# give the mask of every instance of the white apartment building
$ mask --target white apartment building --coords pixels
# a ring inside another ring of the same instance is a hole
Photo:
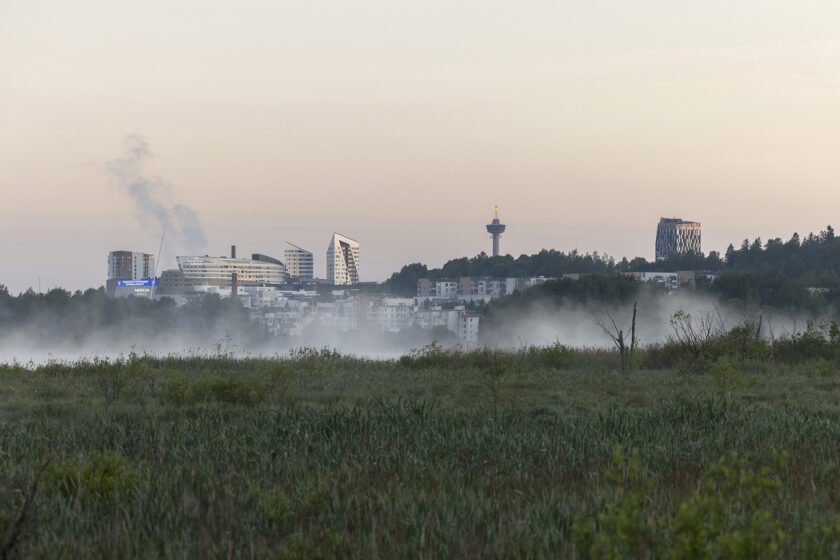
[[[506,283],[507,282],[495,279],[486,279],[483,278],[472,281],[472,295],[486,297],[491,299],[500,297],[505,294]]]
[[[506,295],[509,282],[501,278],[479,277],[462,277],[456,280],[449,278],[436,279],[418,278],[417,301],[421,304],[429,301],[454,300],[464,302],[472,302],[481,301],[488,302],[492,299]],[[526,279],[507,279],[513,282],[513,287],[517,286],[516,281],[522,280],[523,286]]]
[[[379,306],[375,308],[375,323],[380,330],[394,332],[410,327],[413,323],[413,316],[415,309],[415,302],[413,298],[387,298],[382,298]]]
[[[327,251],[327,280],[334,285],[351,285],[358,284],[360,276],[359,271],[359,242],[337,233],[334,233]]]
[[[272,307],[280,305],[285,301],[285,295],[280,291],[273,287],[253,286],[238,286],[238,297],[244,307],[249,308]]]
[[[448,317],[449,311],[437,306],[430,309],[423,310],[419,310],[414,313],[414,324],[421,329],[430,330],[439,327],[448,327]]]
[[[469,343],[473,343],[478,341],[478,337],[480,316],[470,311],[468,311],[462,307],[448,311],[447,324],[447,328],[458,336],[459,339]]]
[[[273,335],[296,336],[302,335],[307,327],[312,321],[309,303],[289,300],[282,303],[286,305],[267,308],[261,308],[251,311],[251,317]]]
[[[344,332],[354,330],[358,328],[358,319],[355,311],[356,307],[353,299],[347,299],[329,303],[325,302],[318,302],[312,309],[314,319],[320,326]]]
[[[286,272],[289,277],[301,280],[312,280],[314,277],[314,258],[312,253],[286,241],[285,258]]]
[[[464,312],[459,315],[458,324],[458,329],[456,333],[460,339],[470,343],[474,343],[478,341],[478,337],[480,316],[471,312]]]
[[[251,318],[259,323],[274,335],[301,336],[314,327],[335,331],[354,331],[369,325],[385,332],[398,332],[404,329],[415,327],[430,330],[441,326],[455,333],[463,342],[477,343],[480,317],[462,306],[452,310],[445,310],[438,307],[423,310],[416,307],[412,298],[358,296],[329,302],[316,302],[309,298],[295,299],[298,293],[277,291],[272,288],[252,287],[239,287],[239,299],[249,309]],[[208,293],[218,293],[222,295],[229,293],[229,288],[213,286],[203,286],[201,290]]]
[[[540,285],[557,278],[541,276],[539,277],[511,278],[506,278],[505,283],[505,294],[511,294],[517,291],[521,291],[531,287]]]
[[[678,272],[641,272],[639,277],[642,282],[653,282],[664,285],[669,291],[674,291],[678,289],[680,284]]]
[[[458,295],[458,290],[459,282],[454,280],[442,280],[434,282],[434,297],[455,299]]]

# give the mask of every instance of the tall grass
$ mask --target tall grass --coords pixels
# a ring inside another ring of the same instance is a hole
[[[589,530],[593,542],[607,542],[622,554],[633,552],[633,543],[610,523],[609,515],[620,501],[616,493],[635,484],[645,493],[625,514],[657,521],[656,539],[664,544],[676,540],[675,520],[681,503],[688,503],[698,487],[708,483],[708,469],[736,449],[746,473],[777,464],[778,450],[787,452],[787,465],[764,476],[775,484],[742,514],[764,511],[785,528],[778,555],[800,555],[815,547],[836,546],[840,541],[816,538],[836,523],[832,510],[840,493],[840,478],[835,441],[840,440],[840,425],[823,414],[810,412],[754,411],[719,400],[676,401],[643,413],[612,409],[586,416],[500,411],[470,412],[445,411],[417,402],[378,403],[366,408],[198,409],[165,412],[151,417],[94,413],[72,422],[44,417],[0,428],[2,448],[16,450],[1,457],[3,511],[14,511],[19,498],[13,489],[30,486],[37,465],[50,457],[55,468],[47,470],[19,546],[21,557],[101,555],[111,557],[164,556],[267,556],[438,557],[590,555],[598,550],[579,534]],[[615,446],[636,451],[647,482],[615,475]],[[732,515],[717,532],[730,533],[742,526],[745,518]],[[740,498],[735,487],[717,497],[726,505]]]
[[[840,371],[824,356],[782,364],[771,355],[760,369],[725,351],[706,368],[636,369],[632,376],[619,376],[614,352],[572,349],[559,346],[512,351],[424,349],[402,360],[372,361],[313,348],[274,358],[126,356],[118,360],[0,366],[0,536],[19,531],[9,554],[19,557],[252,557],[331,558],[460,557],[681,558],[827,557],[840,554],[840,521],[835,512],[840,495]],[[641,363],[658,353],[677,349],[643,349]],[[34,488],[33,498],[21,523],[25,496]]]

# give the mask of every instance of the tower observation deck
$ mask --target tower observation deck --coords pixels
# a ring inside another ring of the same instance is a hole
[[[495,207],[495,216],[491,223],[486,225],[487,232],[491,234],[492,240],[492,256],[499,256],[499,241],[501,234],[505,232],[506,225],[501,223],[498,216],[498,207]]]

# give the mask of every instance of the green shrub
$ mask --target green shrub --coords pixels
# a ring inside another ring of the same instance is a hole
[[[815,524],[808,528],[802,538],[802,558],[836,558],[840,557],[840,514],[836,514],[831,516],[828,522],[824,524]]]
[[[287,527],[293,521],[295,513],[293,505],[284,492],[278,488],[274,488],[268,492],[260,495],[259,504],[259,508],[262,514],[271,522],[281,527]]]
[[[773,464],[753,469],[734,451],[728,456],[722,458],[708,469],[700,487],[686,500],[679,505],[676,514],[669,524],[672,528],[673,538],[669,557],[676,559],[721,558],[778,558],[788,537],[781,529],[781,523],[772,514],[781,484],[780,476],[787,466],[787,455],[776,453]]]
[[[341,536],[335,532],[325,528],[317,528],[306,534],[296,534],[292,536],[282,557],[293,559],[316,559],[320,560],[337,559],[347,556],[343,554],[341,545],[342,541]]]
[[[837,362],[827,360],[823,357],[819,357],[808,364],[806,371],[809,376],[826,378],[835,376],[840,369]]]
[[[572,530],[577,550],[583,558],[667,558],[675,560],[687,560],[720,558],[733,559],[780,558],[788,536],[773,513],[779,505],[780,478],[787,466],[787,455],[775,453],[772,465],[756,468],[751,466],[734,452],[707,468],[697,490],[677,505],[674,513],[655,519],[649,496],[654,489],[654,480],[642,464],[637,451],[627,456],[618,445],[606,478],[614,487],[614,496],[593,519],[593,514],[576,517]]]
[[[620,445],[617,445],[612,456],[612,465],[605,478],[614,486],[614,496],[612,501],[606,503],[602,512],[597,515],[597,523],[580,518],[575,521],[573,532],[577,539],[577,547],[585,557],[611,559],[617,559],[629,557],[648,557],[655,551],[657,543],[657,522],[648,506],[646,497],[652,488],[652,481],[641,461],[638,450],[634,450],[631,455],[627,456]]]
[[[93,496],[107,498],[117,493],[122,497],[130,496],[136,490],[139,476],[137,469],[132,467],[128,460],[118,452],[111,451],[102,453],[93,453],[78,460],[70,458],[60,462],[52,462],[44,469],[43,478],[47,485],[51,485],[67,497],[79,495],[87,497]]]
[[[190,384],[180,377],[170,379],[163,383],[157,393],[157,398],[164,404],[179,407],[192,403],[192,393]]]
[[[557,342],[548,346],[542,347],[533,346],[528,347],[527,353],[531,357],[531,361],[548,368],[561,369],[571,369],[575,368],[577,355],[575,349]]]
[[[715,363],[710,367],[709,372],[713,379],[718,390],[723,391],[730,391],[740,386],[742,382],[743,375],[740,369],[736,368],[737,360],[728,355],[724,355],[719,357]]]
[[[266,374],[218,374],[199,377],[191,383],[182,377],[169,380],[162,385],[157,395],[162,403],[180,406],[211,402],[235,405],[250,406],[259,404],[267,398],[270,392],[272,385]]]
[[[248,406],[258,404],[264,400],[270,387],[268,383],[256,375],[247,376],[237,375],[221,375],[207,382],[210,399],[220,403]]]
[[[683,365],[687,362],[685,350],[680,344],[673,340],[669,340],[662,343],[653,343],[637,349],[638,363],[638,367],[642,369],[657,370],[673,368],[677,368]]]
[[[773,356],[776,362],[781,363],[792,364],[816,358],[823,358],[829,360],[840,358],[840,328],[835,321],[818,323],[813,321],[808,321],[806,331],[780,337],[773,342]]]

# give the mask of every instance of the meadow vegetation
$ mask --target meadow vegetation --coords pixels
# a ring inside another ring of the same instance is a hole
[[[445,348],[433,344],[395,360],[367,360],[325,349],[302,348],[282,356],[245,358],[228,355],[155,357],[132,354],[118,359],[0,365],[0,534],[3,557],[214,557],[367,558],[430,557],[705,558],[810,558],[840,556],[840,330],[835,323],[810,324],[805,332],[769,341],[750,322],[728,330],[705,328],[702,320],[676,316],[673,339],[637,349],[629,373],[620,374],[615,350],[525,346],[515,351]]]

